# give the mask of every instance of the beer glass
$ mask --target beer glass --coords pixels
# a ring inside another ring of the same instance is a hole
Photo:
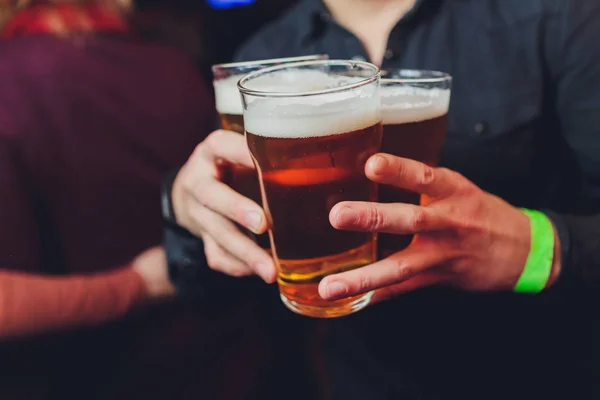
[[[346,315],[364,308],[372,298],[372,293],[331,301],[323,300],[318,293],[318,284],[327,275],[361,267],[376,261],[376,234],[335,230],[329,222],[329,213],[333,206],[342,201],[377,201],[377,185],[366,178],[364,170],[367,159],[380,150],[382,134],[379,92],[379,71],[376,66],[363,62],[325,60],[288,64],[264,69],[250,74],[241,79],[238,85],[242,94],[247,143],[259,174],[264,208],[269,219],[271,247],[278,270],[278,282],[282,301],[291,310],[304,315],[316,317],[336,317]]]
[[[219,117],[221,128],[244,135],[244,129],[242,103],[237,83],[244,75],[262,68],[293,62],[328,59],[328,55],[311,55],[309,56],[263,60],[237,63],[219,64],[212,67],[216,107]],[[261,198],[257,174],[254,170],[239,166],[233,166],[223,171],[223,181],[236,191],[261,205]],[[257,235],[243,228],[245,233],[253,239],[264,249],[269,249],[270,245],[268,234]]]
[[[421,70],[397,70],[381,70],[381,83],[380,92],[382,107],[383,133],[382,152],[423,162],[432,166],[437,166],[447,129],[447,116],[450,98],[452,78],[447,74],[441,72]],[[403,203],[420,204],[420,194],[380,184],[378,200],[382,203]],[[379,258],[384,258],[408,246],[412,240],[412,235],[397,235],[380,233],[378,237]]]

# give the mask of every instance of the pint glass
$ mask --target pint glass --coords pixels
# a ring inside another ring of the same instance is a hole
[[[325,55],[312,55],[310,56],[275,59],[236,63],[221,64],[212,66],[213,78],[213,83],[215,94],[216,107],[219,117],[221,128],[239,133],[244,134],[243,112],[241,99],[237,84],[244,75],[262,68],[293,62],[316,60],[324,60],[329,57]],[[223,181],[239,193],[261,204],[261,198],[257,174],[254,170],[238,166],[233,166],[223,171]],[[256,241],[262,248],[269,249],[270,245],[268,234],[256,235],[249,231],[244,229],[245,233]]]
[[[382,107],[383,133],[382,152],[420,161],[432,166],[437,166],[447,129],[447,115],[449,106],[451,87],[451,77],[443,72],[416,70],[383,70],[382,75],[380,92]],[[379,201],[383,203],[401,203],[419,204],[421,195],[386,185],[379,185]],[[396,235],[381,233],[378,238],[379,257],[384,258],[408,246],[412,239],[412,235]]]
[[[295,63],[264,69],[247,75],[238,84],[243,98],[246,135],[249,148],[259,174],[264,208],[269,219],[271,247],[278,269],[278,282],[282,301],[291,310],[304,315],[316,317],[336,317],[346,315],[364,308],[372,298],[372,293],[331,301],[323,300],[318,293],[318,284],[327,275],[361,267],[376,261],[376,234],[335,230],[329,222],[329,213],[333,206],[342,201],[377,201],[377,185],[366,178],[364,170],[367,159],[380,150],[382,134],[378,68],[370,63],[332,60]]]

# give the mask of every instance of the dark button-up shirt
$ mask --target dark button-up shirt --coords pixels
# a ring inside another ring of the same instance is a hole
[[[448,134],[442,158],[443,165],[461,172],[483,189],[498,195],[516,206],[543,209],[551,215],[559,231],[565,264],[570,273],[586,278],[600,278],[600,225],[600,116],[600,46],[594,42],[600,32],[600,7],[590,0],[495,1],[447,0],[418,0],[414,8],[392,29],[382,68],[399,68],[432,69],[448,72],[454,76]],[[357,37],[336,24],[320,0],[301,2],[287,14],[261,31],[238,52],[237,61],[314,54],[328,54],[332,58],[368,59],[366,51]],[[580,215],[592,216],[581,220]]]
[[[594,288],[600,274],[600,51],[600,3],[596,0],[421,0],[391,31],[382,67],[443,70],[454,76],[447,137],[442,156],[442,165],[458,171],[485,190],[499,196],[516,206],[544,210],[550,215],[560,234],[564,271],[559,285],[539,296],[521,296],[513,294],[471,294],[439,289],[425,289],[331,322],[332,333],[327,348],[335,399],[479,399],[598,398],[595,385],[600,367],[593,339],[597,329]],[[305,0],[257,34],[238,52],[237,61],[327,53],[332,58],[369,58],[359,39],[336,23],[320,0]]]
[[[448,132],[441,164],[460,172],[486,190],[517,206],[549,210],[561,234],[565,269],[588,282],[600,272],[600,218],[596,215],[577,219],[569,215],[588,215],[600,212],[600,7],[596,0],[460,0],[421,0],[392,30],[382,67],[444,70],[454,76]],[[599,367],[586,364],[584,337],[591,331],[582,315],[583,304],[574,293],[560,289],[539,297],[508,295],[466,295],[429,289],[334,322],[340,333],[333,336],[328,350],[338,368],[332,371],[344,371],[336,387],[344,399],[463,398],[522,398],[539,398],[545,392],[576,398],[590,372]],[[332,58],[369,58],[359,39],[334,22],[321,1],[305,0],[249,41],[240,51],[236,61],[325,53]]]

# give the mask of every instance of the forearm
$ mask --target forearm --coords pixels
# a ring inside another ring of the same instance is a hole
[[[82,275],[61,277],[40,276],[10,271],[0,271],[0,338],[14,337],[74,327],[96,325],[122,316],[141,303],[146,297],[144,284],[140,276],[130,265],[115,271],[87,276]]]

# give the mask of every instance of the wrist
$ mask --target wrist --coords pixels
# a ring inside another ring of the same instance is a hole
[[[562,251],[560,239],[556,228],[554,224],[553,223],[554,243],[554,249],[552,267],[550,277],[547,283],[546,288],[552,287],[558,280],[561,273],[562,267]]]

